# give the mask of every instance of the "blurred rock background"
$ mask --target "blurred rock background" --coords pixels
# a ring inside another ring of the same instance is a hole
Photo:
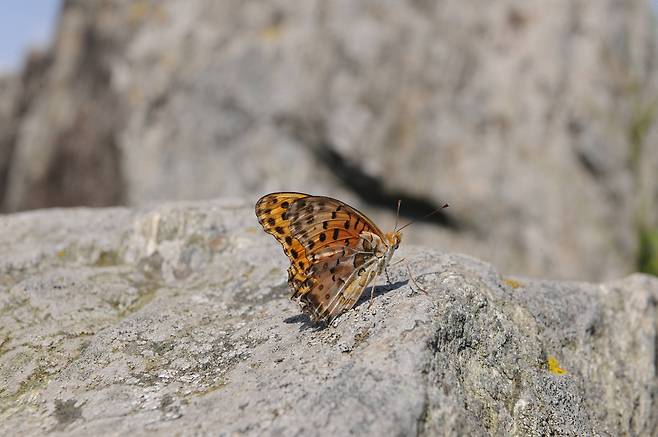
[[[2,212],[57,206],[141,205],[167,200],[225,197],[256,199],[268,191],[289,190],[336,196],[362,209],[384,228],[393,228],[395,202],[401,197],[403,220],[415,219],[447,202],[450,209],[405,231],[405,241],[465,253],[491,261],[503,272],[520,275],[597,280],[616,278],[637,270],[658,274],[658,168],[658,53],[655,15],[648,0],[460,1],[329,1],[65,0],[52,45],[46,50],[30,54],[21,72],[0,78],[0,203]]]

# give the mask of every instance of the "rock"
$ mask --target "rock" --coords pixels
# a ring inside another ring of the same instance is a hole
[[[115,205],[122,202],[123,188],[118,137],[122,129],[123,116],[122,103],[113,90],[110,67],[112,58],[122,47],[118,34],[109,41],[102,27],[117,24],[118,17],[112,19],[111,6],[97,8],[90,2],[66,1],[63,5],[56,40],[50,53],[33,53],[28,61],[22,76],[23,88],[17,98],[14,121],[8,125],[8,130],[13,132],[11,145],[12,155],[3,202],[5,211],[13,211],[43,207],[80,205],[97,206]],[[121,35],[129,35],[122,29]]]
[[[5,129],[0,130],[0,206],[2,203],[2,198],[6,191],[6,182],[8,170],[10,164],[13,144],[13,137],[9,127],[13,125],[14,112],[16,96],[19,90],[18,82],[18,77],[10,74],[0,74],[0,127],[4,127]]]
[[[250,202],[225,200],[166,204],[147,208],[79,209],[26,212],[0,218],[0,434],[34,435],[50,432],[56,435],[161,434],[356,435],[655,435],[658,431],[657,391],[658,279],[639,274],[602,284],[503,277],[490,265],[467,256],[403,244],[395,258],[405,257],[416,280],[429,294],[418,293],[401,264],[391,269],[392,285],[379,284],[371,309],[367,298],[324,330],[312,324],[287,297],[286,259],[275,240],[260,230]]]
[[[25,111],[12,122],[14,156],[2,207],[7,211],[58,205],[139,205],[174,199],[186,200],[223,196],[255,197],[273,190],[290,190],[329,195],[349,201],[392,227],[396,199],[404,198],[403,216],[418,217],[448,201],[450,209],[414,232],[409,241],[469,253],[493,262],[503,272],[535,276],[599,280],[619,277],[636,269],[639,223],[651,229],[656,228],[658,148],[654,147],[657,51],[655,25],[649,1],[575,3],[565,0],[546,2],[418,2],[305,2],[284,1],[265,5],[204,0],[146,2],[67,0],[64,5],[49,63],[41,76],[24,73],[24,88],[41,90],[23,99]]]

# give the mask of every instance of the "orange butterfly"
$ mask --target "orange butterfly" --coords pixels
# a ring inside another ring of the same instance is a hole
[[[371,297],[375,286],[373,280],[385,270],[401,240],[400,230],[384,233],[365,215],[341,201],[328,197],[289,192],[267,194],[256,202],[256,216],[266,232],[273,235],[282,245],[285,253],[290,259],[291,265],[288,270],[288,282],[293,291],[292,297],[313,320],[330,322],[343,312],[352,308],[368,285],[372,282]]]

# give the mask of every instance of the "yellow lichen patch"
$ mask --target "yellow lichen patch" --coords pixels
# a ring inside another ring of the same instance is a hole
[[[132,87],[129,92],[128,95],[128,101],[129,101],[131,105],[135,106],[142,103],[144,100],[144,95],[142,89],[139,87]]]
[[[138,25],[143,23],[148,20],[155,21],[159,24],[165,23],[169,18],[167,11],[162,6],[162,5],[152,1],[146,0],[134,0],[128,10],[128,20],[131,25]]]
[[[261,31],[260,35],[265,41],[272,42],[278,40],[281,36],[283,32],[282,25],[278,24],[274,24],[269,26],[268,26]]]
[[[119,255],[114,251],[102,251],[99,255],[94,265],[98,267],[105,267],[118,265],[120,262]]]
[[[55,254],[58,259],[64,261],[69,260],[72,258],[72,254],[68,248],[64,248],[57,251]]]
[[[547,361],[548,370],[553,373],[558,375],[562,375],[567,373],[567,371],[559,366],[559,362],[556,358],[552,356],[548,356]]]
[[[129,11],[129,19],[132,24],[143,21],[147,16],[151,10],[151,6],[148,1],[136,1],[131,4]]]
[[[511,278],[506,278],[505,280],[504,278],[504,283],[508,286],[514,289],[516,289],[522,286],[521,282],[518,281]]]

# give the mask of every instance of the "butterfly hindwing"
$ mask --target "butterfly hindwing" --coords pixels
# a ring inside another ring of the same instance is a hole
[[[312,316],[318,320],[326,319],[330,320],[344,311],[348,310],[354,306],[368,284],[373,279],[377,264],[377,259],[373,256],[357,258],[358,253],[347,256],[337,255],[326,257],[312,266],[311,275],[314,281],[308,292],[300,297],[300,304],[309,306],[312,311]],[[360,267],[354,267],[355,262]]]

